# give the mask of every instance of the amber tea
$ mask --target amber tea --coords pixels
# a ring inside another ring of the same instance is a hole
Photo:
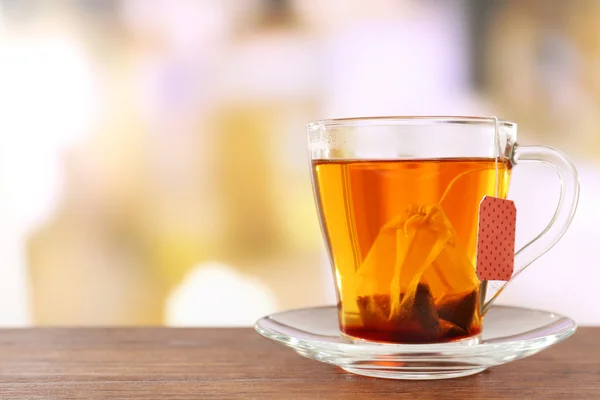
[[[453,159],[401,160],[313,160],[313,176],[319,212],[334,268],[339,297],[340,329],[345,335],[369,340],[400,343],[436,343],[456,340],[479,335],[481,328],[479,281],[475,271],[476,240],[479,203],[486,194],[506,198],[511,167],[507,160],[491,158],[459,158]]]

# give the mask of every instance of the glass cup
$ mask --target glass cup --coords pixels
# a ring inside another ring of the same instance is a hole
[[[479,341],[484,315],[503,288],[534,261],[554,246],[570,225],[577,205],[579,188],[576,169],[563,153],[547,147],[517,145],[517,124],[492,118],[468,117],[375,117],[325,120],[309,123],[308,130],[313,188],[322,229],[334,273],[341,333],[351,339],[396,343],[440,343],[462,341],[475,344]],[[523,161],[541,162],[553,167],[558,175],[561,188],[557,209],[547,228],[515,254],[515,272],[509,282],[480,282],[475,271],[479,205],[484,196],[506,198],[513,167]]]

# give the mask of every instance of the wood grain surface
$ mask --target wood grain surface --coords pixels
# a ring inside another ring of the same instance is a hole
[[[270,342],[250,329],[95,328],[35,328],[0,330],[0,399],[90,399],[103,398],[126,399],[450,399],[560,399],[565,400],[600,399],[600,328],[580,328],[572,338],[533,357],[493,368],[476,376],[444,381],[397,381],[362,377],[347,373],[336,367],[303,358],[291,350]]]

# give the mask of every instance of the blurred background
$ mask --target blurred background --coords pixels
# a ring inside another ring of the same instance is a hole
[[[520,143],[556,146],[569,154],[578,166],[582,188],[579,212],[564,240],[517,280],[501,298],[501,302],[551,310],[571,316],[582,324],[600,324],[597,294],[600,290],[600,265],[593,248],[600,242],[600,37],[600,1],[500,0],[384,0],[358,1],[327,0],[0,0],[0,325],[124,325],[229,326],[250,325],[262,315],[282,309],[335,303],[333,284],[314,208],[305,145],[305,124],[311,119],[352,116],[425,114],[498,116],[518,122]],[[515,170],[510,195],[520,209],[517,242],[523,245],[545,227],[556,203],[559,184],[553,172],[543,166],[522,165]]]

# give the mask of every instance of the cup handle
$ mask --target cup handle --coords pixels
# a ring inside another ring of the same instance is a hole
[[[525,146],[515,145],[512,157],[512,164],[516,165],[521,162],[541,162],[553,168],[558,176],[561,186],[558,204],[551,220],[542,232],[515,253],[515,272],[509,281],[500,284],[493,296],[483,304],[482,313],[485,314],[501,292],[520,274],[530,265],[553,247],[562,237],[572,222],[577,207],[579,196],[579,184],[577,171],[574,165],[565,154],[555,149],[543,146]],[[482,300],[484,300],[489,282],[483,281],[481,291]]]

